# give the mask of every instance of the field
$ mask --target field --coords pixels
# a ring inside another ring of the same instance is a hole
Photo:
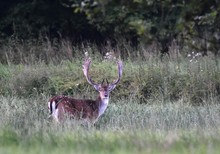
[[[220,137],[219,133],[220,123],[220,105],[211,105],[200,107],[195,107],[183,105],[179,102],[165,104],[155,105],[138,104],[135,100],[121,100],[111,103],[106,113],[98,122],[94,127],[90,127],[77,125],[77,121],[66,121],[63,125],[59,125],[49,122],[45,102],[45,98],[35,98],[21,99],[14,97],[1,97],[0,142],[0,153],[22,153],[61,153],[199,153],[218,153],[220,149]]]
[[[125,59],[123,77],[120,83],[111,95],[110,103],[105,113],[94,126],[81,125],[73,120],[69,120],[59,125],[50,121],[48,118],[47,100],[53,95],[59,94],[72,95],[78,98],[95,98],[97,94],[86,81],[83,76],[81,65],[83,58],[79,58],[70,60],[64,60],[58,63],[39,61],[26,64],[17,64],[9,63],[0,65],[0,153],[5,154],[9,154],[13,153],[20,154],[27,153],[31,154],[48,153],[114,153],[118,154],[139,153],[187,153],[200,154],[205,153],[212,154],[220,152],[220,106],[219,102],[220,84],[219,59],[211,57],[202,57],[194,60],[181,57],[161,60],[152,55],[147,55],[144,60],[140,58],[134,59]],[[102,61],[100,57],[92,55],[93,61],[91,72],[92,77],[97,81],[107,78],[111,81],[116,77],[116,66],[110,61]],[[104,76],[96,76],[101,73]]]

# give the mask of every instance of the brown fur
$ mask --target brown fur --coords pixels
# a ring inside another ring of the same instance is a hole
[[[101,102],[101,98],[99,97],[96,99],[99,101],[86,99],[87,100],[80,99],[76,99],[71,97],[63,96],[54,96],[49,100],[50,104],[50,111],[52,114],[52,102],[54,102],[56,103],[56,107],[55,108],[59,110],[58,113],[58,119],[62,121],[64,119],[64,115],[67,115],[71,117],[71,118],[80,119],[82,119],[80,118],[88,120],[91,122],[95,121],[98,117],[98,109]]]

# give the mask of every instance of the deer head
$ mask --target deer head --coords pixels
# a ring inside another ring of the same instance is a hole
[[[122,61],[118,61],[117,63],[118,69],[118,78],[114,81],[112,82],[114,83],[109,83],[107,79],[106,78],[106,83],[104,79],[103,79],[102,83],[96,83],[90,78],[89,74],[89,70],[91,62],[91,59],[87,58],[88,59],[85,59],[83,66],[83,71],[86,78],[89,84],[91,85],[99,92],[101,99],[108,99],[109,97],[110,92],[114,89],[120,80],[121,79],[123,66]]]

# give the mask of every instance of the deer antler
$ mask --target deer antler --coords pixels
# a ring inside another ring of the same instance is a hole
[[[119,60],[118,62],[117,60],[118,70],[118,78],[112,83],[111,84],[111,85],[115,85],[120,81],[122,74],[123,68],[123,64],[121,60]]]
[[[90,63],[91,65],[91,59],[90,58],[86,58],[83,65],[82,64],[83,68],[83,71],[86,78],[89,84],[94,85],[92,86],[97,85],[97,84],[92,81],[88,73],[89,73]]]

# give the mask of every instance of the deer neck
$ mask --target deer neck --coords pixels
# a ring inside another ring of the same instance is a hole
[[[98,117],[100,117],[105,111],[108,105],[109,99],[109,97],[107,98],[102,99],[100,96],[97,98],[98,106]]]

